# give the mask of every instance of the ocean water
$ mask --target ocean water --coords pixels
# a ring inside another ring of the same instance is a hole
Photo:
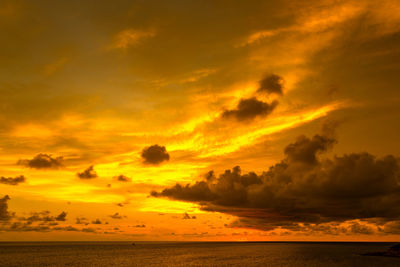
[[[0,266],[115,266],[239,266],[243,267],[252,266],[335,266],[400,266],[400,258],[365,256],[359,255],[367,252],[384,251],[394,243],[275,243],[195,242],[139,242],[134,246],[129,242],[2,242],[0,246]]]

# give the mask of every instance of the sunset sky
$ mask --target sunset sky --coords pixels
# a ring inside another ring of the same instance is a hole
[[[192,1],[176,0],[56,1],[0,0],[0,241],[45,240],[135,240],[152,241],[169,240],[218,241],[273,240],[394,241],[400,238],[400,5],[398,0],[366,1],[348,0],[274,1],[204,0]]]

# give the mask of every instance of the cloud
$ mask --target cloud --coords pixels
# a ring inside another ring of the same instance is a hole
[[[55,61],[50,63],[50,64],[45,65],[43,69],[43,73],[47,76],[49,76],[55,73],[61,69],[69,62],[69,58],[65,57],[60,57],[62,58],[59,58]]]
[[[383,232],[383,228],[372,224],[367,223],[364,221],[355,220],[343,223],[332,222],[316,224],[310,223],[299,223],[295,222],[291,223],[285,223],[277,227],[286,231],[278,233],[283,235],[296,234],[301,233],[305,235],[311,235],[315,236],[320,235],[369,235],[378,234],[379,232]],[[225,227],[238,228],[258,228],[262,225],[262,221],[257,222],[253,219],[240,218],[240,219],[234,221],[229,225],[225,223]],[[266,225],[264,229],[260,228],[263,230],[272,230],[275,228],[270,225]],[[277,232],[271,231],[270,234],[277,234]],[[396,233],[392,231],[391,234]]]
[[[19,217],[18,220],[21,221],[31,224],[35,222],[43,222],[48,223],[58,221],[66,221],[66,219],[67,213],[63,211],[59,215],[55,216],[52,216],[50,212],[51,211],[46,211],[36,212],[31,212],[29,217]]]
[[[22,175],[15,177],[0,177],[0,183],[4,184],[13,185],[17,185],[26,181],[26,178]]]
[[[261,80],[259,82],[259,87],[257,91],[258,92],[262,93],[283,95],[283,85],[284,79],[280,76],[275,74],[271,74],[271,75],[265,77]]]
[[[377,226],[400,220],[400,167],[398,159],[390,155],[378,158],[368,153],[353,153],[331,158],[321,158],[321,154],[329,149],[337,141],[330,136],[320,134],[309,138],[303,135],[284,149],[285,155],[284,159],[259,175],[253,172],[242,174],[239,166],[225,172],[217,177],[209,174],[206,179],[192,184],[183,185],[177,184],[160,192],[152,191],[151,195],[155,197],[166,197],[172,199],[198,203],[203,210],[221,212],[239,217],[235,227],[245,227],[266,230],[295,228],[305,224],[316,226],[331,223],[341,223],[358,220]],[[349,231],[367,233],[369,230],[355,224]]]
[[[141,156],[144,160],[144,163],[148,164],[152,164],[156,165],[159,164],[164,161],[167,161],[171,158],[166,150],[165,146],[160,146],[156,144],[143,149]]]
[[[163,190],[159,193],[153,190],[151,193],[152,196],[159,197],[159,196],[168,197],[172,199],[182,200],[192,202],[200,202],[202,201],[211,202],[215,200],[216,196],[210,189],[208,183],[205,181],[196,182],[194,185],[187,184],[185,187],[177,183],[175,186]]]
[[[85,224],[85,225],[89,224],[87,218],[83,217],[78,217],[77,216],[76,221],[75,223],[78,224]]]
[[[82,232],[91,233],[96,233],[97,232],[96,229],[90,227],[88,228],[82,228],[81,230]]]
[[[121,219],[127,216],[124,216],[120,215],[118,212],[112,215],[110,215],[108,216],[114,219]]]
[[[6,195],[2,198],[0,198],[0,221],[7,221],[12,218],[13,214],[8,211],[8,200],[10,200],[10,197],[7,195]]]
[[[389,222],[384,225],[378,229],[380,232],[388,234],[400,234],[400,220],[397,221]]]
[[[115,176],[114,179],[121,182],[131,182],[132,180],[132,179],[126,176],[121,174],[122,175]]]
[[[50,216],[50,211],[43,211],[39,212],[31,212],[31,215],[28,217],[20,217],[19,220],[28,222],[28,224],[30,224],[34,222],[50,222],[55,221],[55,218],[52,216]]]
[[[185,212],[183,215],[182,219],[186,220],[187,219],[196,219],[196,216],[191,216],[187,213]]]
[[[65,231],[78,231],[80,230],[76,228],[71,226],[66,226],[64,227],[56,227],[52,228],[52,230]]]
[[[63,211],[64,212],[62,212],[57,216],[55,218],[56,221],[66,221],[66,219],[67,213]]]
[[[350,226],[349,228],[350,228],[351,233],[358,234],[368,234],[366,235],[374,234],[374,229],[368,226],[361,224],[357,222],[352,222]]]
[[[324,152],[328,150],[336,141],[335,139],[325,136],[321,135],[316,135],[313,137],[311,139],[303,135],[298,137],[294,143],[290,144],[285,148],[284,152],[287,157],[287,162],[295,164],[297,163],[306,164],[318,164],[318,158],[317,160],[318,153]]]
[[[14,222],[8,225],[3,225],[0,227],[0,231],[4,231],[23,232],[41,232],[62,231],[66,231],[70,232],[72,231],[77,232],[96,233],[96,230],[92,228],[84,228],[80,229],[72,226],[71,225],[65,226],[59,226],[51,227],[47,225],[31,225],[26,223],[18,222]]]
[[[102,224],[102,223],[99,219],[95,219],[97,220],[92,221],[92,224]]]
[[[8,195],[7,195],[0,199],[0,231],[27,232],[29,231],[34,232],[66,231],[77,231],[95,233],[96,231],[91,228],[85,228],[79,229],[74,227],[70,225],[60,226],[58,222],[62,222],[66,221],[67,213],[63,211],[59,215],[55,216],[51,215],[50,211],[31,212],[29,217],[17,217],[14,212],[9,212],[7,203],[10,199]],[[82,221],[87,219],[83,218],[77,218],[77,224],[83,223]],[[98,219],[92,223],[98,224],[102,224]]]
[[[20,222],[14,222],[9,225],[1,227],[0,230],[5,231],[25,232],[29,231],[42,232],[47,232],[51,231],[51,228],[49,226],[45,225],[35,225],[33,226],[29,224]]]
[[[138,44],[141,41],[148,38],[156,36],[155,35],[155,31],[152,30],[148,31],[139,30],[133,29],[127,29],[120,32],[115,36],[113,44],[112,43],[111,48],[116,49],[126,49],[131,46]]]
[[[261,101],[254,97],[246,99],[241,99],[236,108],[231,110],[225,110],[222,114],[222,118],[234,118],[239,121],[246,121],[254,119],[257,117],[266,116],[270,114],[274,110],[278,104],[278,101],[273,101],[271,104]]]
[[[59,157],[53,158],[51,154],[39,153],[41,154],[36,155],[33,159],[29,160],[30,159],[20,159],[17,163],[18,165],[22,165],[30,168],[41,169],[54,169],[59,168],[63,166],[63,157]]]
[[[79,171],[76,175],[81,179],[88,179],[97,178],[98,176],[94,169],[94,166],[92,165],[90,166],[85,170],[84,171],[79,173]]]

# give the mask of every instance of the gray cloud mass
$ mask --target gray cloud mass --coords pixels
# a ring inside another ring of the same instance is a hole
[[[87,168],[87,169],[82,172],[79,172],[75,175],[81,179],[90,179],[97,178],[98,176],[95,170],[94,171],[94,166],[92,165]]]
[[[37,155],[32,159],[31,160],[27,159],[21,159],[16,163],[19,165],[25,166],[30,168],[39,169],[55,169],[59,168],[63,166],[63,157],[55,157],[55,158],[50,154],[41,153]]]
[[[325,152],[336,143],[336,139],[323,134],[310,137],[301,136],[294,142],[288,145],[284,150],[285,158],[259,175],[253,172],[242,174],[239,166],[225,172],[217,177],[211,171],[205,179],[192,184],[182,185],[178,183],[159,192],[154,191],[150,194],[155,197],[166,197],[172,199],[198,203],[203,210],[216,211],[237,216],[239,219],[236,226],[270,230],[277,228],[292,228],[311,224],[318,225],[356,220],[364,220],[376,225],[381,225],[400,221],[400,183],[399,160],[390,155],[378,158],[368,153],[353,153],[321,159],[320,155]],[[369,232],[354,225],[352,232],[362,231]]]
[[[247,121],[255,119],[257,117],[261,117],[269,115],[276,107],[278,104],[278,102],[274,100],[271,104],[261,101],[254,97],[246,99],[241,99],[238,104],[236,108],[231,110],[226,110],[221,114],[222,118],[233,118],[239,121]]]
[[[171,158],[170,157],[165,147],[166,146],[160,146],[157,144],[144,148],[141,154],[141,156],[146,164],[151,164],[156,165],[162,163],[163,161],[167,161]]]
[[[265,93],[270,94],[274,93],[279,95],[283,95],[283,79],[280,75],[272,74],[265,77],[261,80],[259,82],[259,87],[257,91],[257,92],[261,92]]]

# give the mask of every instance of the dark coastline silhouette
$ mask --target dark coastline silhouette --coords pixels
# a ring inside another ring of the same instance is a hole
[[[361,255],[368,256],[377,256],[394,257],[399,257],[400,259],[400,243],[390,247],[387,251],[381,252],[371,252],[363,254]]]

